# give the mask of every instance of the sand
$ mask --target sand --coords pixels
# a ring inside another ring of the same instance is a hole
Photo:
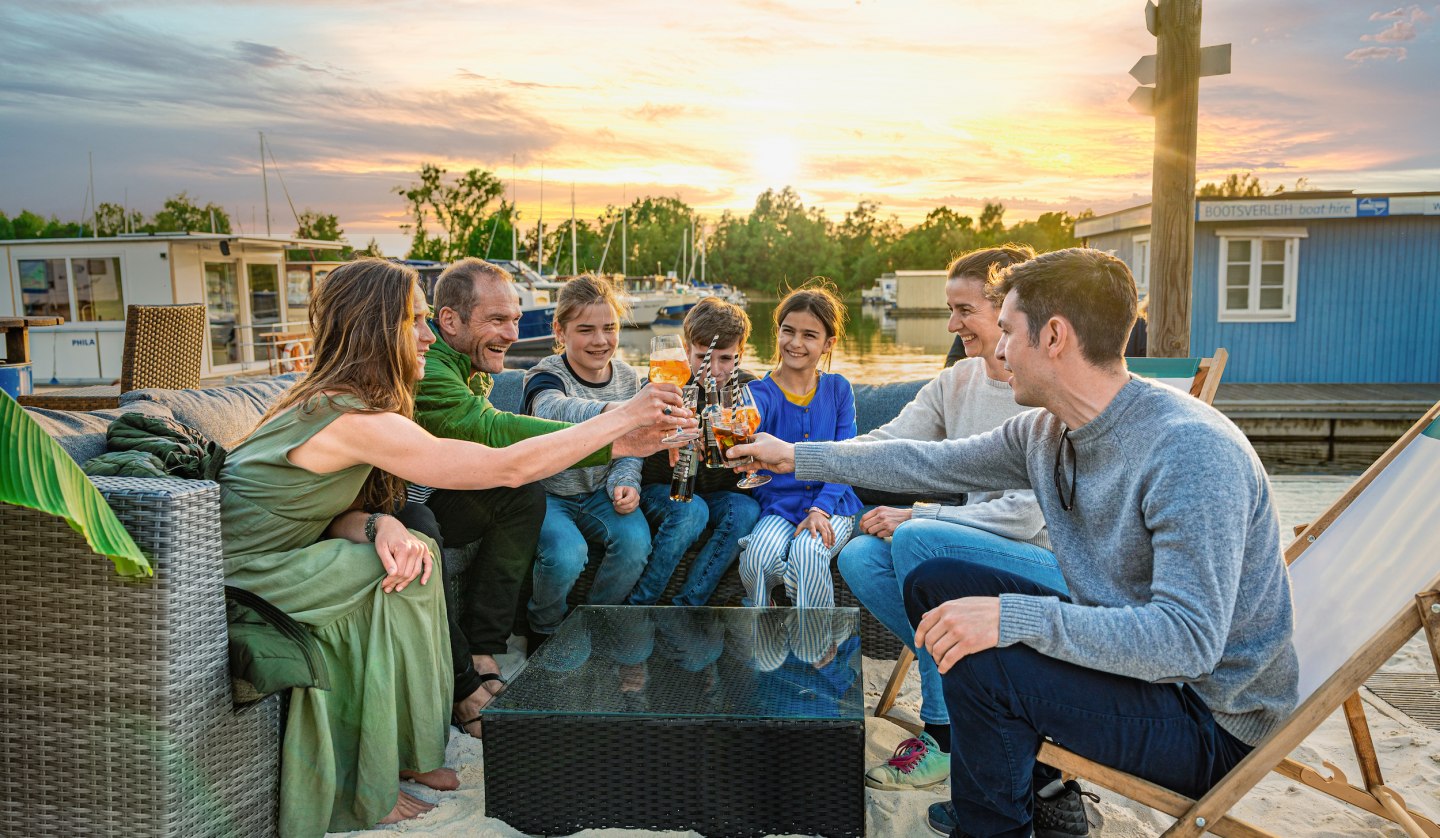
[[[1233,814],[1276,835],[1300,838],[1337,838],[1353,836],[1405,836],[1397,826],[1272,773],[1235,807]],[[1440,822],[1440,733],[1415,723],[1366,692],[1366,709],[1387,785],[1400,794],[1411,809]],[[408,835],[518,838],[524,834],[497,820],[484,817],[483,750],[478,739],[452,733],[446,762],[460,773],[462,788],[445,794],[405,783],[407,791],[439,804],[434,811],[418,819],[383,829]],[[947,785],[930,790],[905,792],[866,790],[868,836],[933,836],[924,820],[928,805],[949,798]],[[1284,530],[1317,516],[1350,485],[1351,477],[1277,477],[1272,479]],[[1094,789],[1102,799],[1092,812],[1092,834],[1115,838],[1139,838],[1159,834],[1171,819],[1098,788]],[[1291,756],[1320,771],[1323,761],[1333,762],[1356,783],[1359,775],[1343,719],[1338,713],[1329,718]],[[896,725],[867,716],[867,767],[887,758],[907,733]],[[1386,663],[1384,672],[1433,673],[1429,650],[1418,635]],[[866,658],[863,664],[867,711],[873,708],[894,663]],[[918,720],[919,685],[913,666],[893,713],[912,722]],[[610,829],[576,833],[589,838],[631,838],[635,836],[689,836],[693,833]],[[519,665],[519,655],[506,657],[507,668]],[[564,790],[556,788],[556,805],[563,805]]]

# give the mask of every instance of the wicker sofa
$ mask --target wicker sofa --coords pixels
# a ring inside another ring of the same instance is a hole
[[[232,705],[223,585],[218,486],[211,482],[164,479],[94,478],[95,483],[155,567],[154,579],[123,580],[62,519],[0,503],[0,555],[7,557],[8,583],[0,592],[5,641],[0,647],[0,739],[4,743],[0,785],[5,835],[207,836],[266,835],[274,833],[279,771],[280,696],[237,710]],[[126,410],[173,417],[227,444],[239,440],[292,378],[207,390],[140,390],[122,395],[120,408],[84,413],[31,409],[30,414],[80,463],[104,451],[108,422]]]
[[[278,784],[281,702],[277,696],[237,711],[230,700],[217,485],[203,481],[94,478],[96,484],[157,569],[153,580],[123,581],[62,520],[0,503],[0,555],[5,555],[10,584],[0,593],[5,642],[0,645],[0,742],[4,742],[0,781],[6,834],[192,836],[273,834]],[[295,376],[204,390],[140,390],[122,395],[120,408],[87,413],[29,410],[78,463],[105,451],[104,430],[115,416],[131,410],[172,417],[229,446],[240,439]],[[892,418],[922,384],[856,385],[857,420],[863,432]],[[866,613],[862,632],[867,655],[896,658],[899,642]],[[503,410],[518,407],[522,375],[499,375],[492,399]],[[446,549],[446,573],[457,573],[471,558],[467,551]],[[716,601],[729,601],[739,593],[738,575],[731,570]],[[837,603],[859,605],[837,574]],[[582,601],[590,583],[588,574],[574,590],[574,602]]]

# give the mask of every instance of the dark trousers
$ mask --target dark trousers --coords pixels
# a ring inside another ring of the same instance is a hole
[[[521,598],[522,586],[531,573],[546,506],[544,489],[537,483],[514,488],[503,487],[476,491],[437,490],[428,501],[447,545],[455,548],[480,540],[477,556],[459,575],[456,625],[470,655],[493,655],[505,653]]]
[[[1030,836],[1034,788],[1059,774],[1034,760],[1044,738],[1080,755],[1192,797],[1200,797],[1252,749],[1219,727],[1203,702],[1189,686],[1153,683],[1085,668],[1044,655],[1027,646],[1018,644],[965,656],[941,677],[952,730],[951,796],[958,816],[958,836]],[[978,564],[948,559],[923,563],[905,579],[905,601],[910,622],[916,626],[926,612],[950,600],[974,596],[992,597],[1004,593],[1064,596],[1023,577]]]
[[[438,581],[444,588],[453,671],[455,676],[454,700],[458,703],[482,685],[473,666],[464,634],[457,623],[458,609],[456,598],[456,586],[450,584],[441,561],[436,557],[438,576],[432,575],[432,583]],[[395,515],[407,528],[429,536],[443,551],[445,543],[433,512],[426,504],[407,503]]]

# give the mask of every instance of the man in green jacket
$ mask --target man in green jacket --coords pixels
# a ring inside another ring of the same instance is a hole
[[[470,491],[411,488],[410,500],[423,502],[434,514],[444,546],[459,547],[480,539],[479,555],[460,578],[458,601],[452,604],[451,634],[457,674],[455,702],[458,721],[472,720],[502,684],[494,656],[506,651],[524,579],[530,573],[545,509],[545,494],[538,482],[520,487]],[[517,339],[521,308],[512,277],[504,270],[474,257],[455,262],[443,272],[435,287],[431,328],[438,339],[426,355],[425,374],[416,389],[415,420],[431,434],[500,447],[569,426],[563,423],[501,411],[490,403],[491,375],[502,372],[505,353]],[[604,464],[613,456],[641,456],[655,450],[668,428],[635,431],[575,465],[580,467]],[[478,725],[466,724],[467,731],[478,732]]]

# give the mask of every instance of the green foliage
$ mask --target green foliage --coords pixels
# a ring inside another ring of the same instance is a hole
[[[107,202],[102,202],[97,205],[94,222],[97,234],[103,237],[109,237],[131,232],[140,232],[145,230],[144,215],[138,210],[127,210],[122,206]]]
[[[834,279],[844,287],[842,242],[833,225],[818,208],[806,208],[796,192],[787,187],[779,192],[767,190],[758,196],[754,210],[744,218],[727,213],[722,216],[711,238],[708,264],[711,274],[739,286],[778,294],[815,276],[824,276]]]
[[[147,227],[148,232],[197,232],[232,233],[230,218],[224,209],[213,203],[208,203],[202,207],[183,190],[178,194],[166,199],[162,208]]]
[[[321,241],[340,241],[344,239],[344,230],[340,228],[337,216],[329,213],[319,213],[308,208],[299,214],[298,224],[294,236],[300,239],[307,239]]]
[[[899,269],[940,269],[966,250],[1014,241],[1045,251],[1078,245],[1074,235],[1075,216],[1053,212],[1006,228],[1002,203],[985,204],[978,221],[944,206],[932,210],[921,223],[907,229],[874,200],[862,200],[836,225],[817,207],[807,207],[793,187],[762,192],[750,213],[725,212],[713,221],[705,219],[677,196],[641,197],[625,208],[609,206],[597,219],[573,221],[577,269],[617,273],[625,267],[631,275],[674,272],[684,278],[693,264],[698,277],[697,245],[690,250],[690,263],[686,264],[684,243],[691,226],[705,242],[707,277],[776,296],[816,275],[832,279],[842,291],[851,292],[866,286],[883,273]],[[503,184],[491,173],[473,169],[453,184],[446,183],[444,170],[426,163],[419,184],[395,190],[404,197],[413,220],[410,257],[446,261],[470,255],[492,258],[515,258],[511,245],[511,223],[519,223],[518,214],[503,200],[490,212],[490,203],[503,194]],[[564,275],[571,272],[571,220],[563,217],[546,225],[543,270]],[[538,224],[527,222],[520,227],[518,258],[536,263]],[[625,235],[619,229],[622,218],[629,215]],[[445,229],[432,231],[431,222],[438,222]]]
[[[414,224],[402,225],[402,229],[413,230],[409,258],[452,261],[471,255],[485,255],[487,235],[493,227],[489,205],[505,194],[504,184],[491,172],[472,169],[448,183],[446,178],[447,170],[426,162],[420,172],[420,182],[407,187],[396,187],[394,191],[405,199]],[[512,213],[508,206],[502,199],[498,211],[508,217]],[[438,228],[433,234],[427,224],[433,221]]]
[[[1221,183],[1206,183],[1197,188],[1196,193],[1197,197],[1221,197],[1232,198],[1263,197],[1266,193],[1264,187],[1255,175],[1247,172],[1243,175],[1232,173]]]
[[[118,575],[130,577],[154,576],[151,565],[99,492],[72,458],[7,393],[0,392],[0,454],[7,463],[22,463],[22,468],[7,468],[0,472],[0,502],[31,508],[65,519],[71,528],[83,536],[96,553],[110,558]]]
[[[12,220],[0,213],[0,239],[22,239],[71,238],[89,234],[89,228],[77,222],[63,222],[54,216],[48,219],[28,210],[23,210]]]

